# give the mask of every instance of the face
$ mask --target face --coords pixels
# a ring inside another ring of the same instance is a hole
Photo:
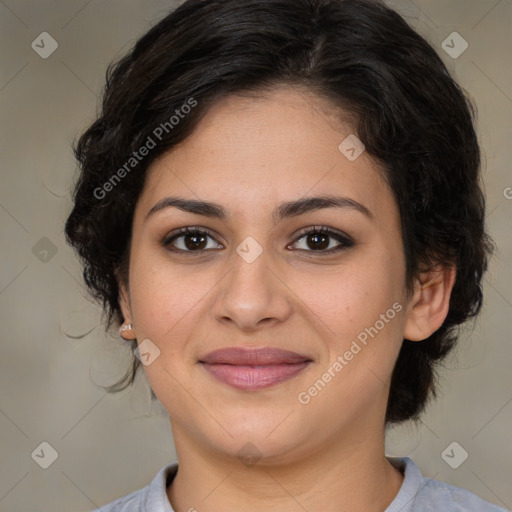
[[[398,207],[375,162],[365,152],[350,161],[338,147],[354,129],[340,122],[334,111],[311,93],[283,88],[268,93],[264,99],[230,96],[213,105],[190,138],[151,164],[134,216],[128,288],[122,288],[121,304],[126,321],[132,321],[139,344],[146,343],[152,362],[144,367],[151,387],[170,415],[175,441],[211,453],[236,456],[252,449],[263,462],[290,461],[349,440],[354,447],[382,431],[391,372],[403,338],[407,317],[404,257]],[[192,209],[165,199],[175,198],[216,204],[215,208]],[[305,201],[315,197],[332,198],[332,203]]]

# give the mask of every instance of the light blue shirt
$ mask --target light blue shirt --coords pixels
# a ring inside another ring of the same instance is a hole
[[[409,457],[399,458],[387,457],[389,461],[404,472],[404,480],[398,493],[390,505],[382,512],[506,512],[504,509],[484,501],[474,494],[466,490],[438,481],[423,477],[419,469]],[[178,466],[176,462],[163,467],[148,486],[133,492],[95,510],[94,512],[174,512],[166,494],[166,489],[176,474]]]

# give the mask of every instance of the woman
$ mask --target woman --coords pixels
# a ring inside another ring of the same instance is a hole
[[[102,113],[77,143],[76,155],[82,167],[65,233],[83,261],[86,284],[106,308],[108,325],[115,324],[134,350],[133,365],[123,380],[109,389],[115,392],[131,384],[141,361],[152,390],[169,414],[179,464],[164,466],[148,486],[102,507],[101,511],[186,511],[277,510],[397,512],[440,510],[502,511],[465,490],[422,477],[411,458],[386,458],[384,451],[385,426],[417,418],[434,392],[435,366],[456,344],[456,326],[478,313],[482,302],[481,281],[492,246],[484,228],[484,200],[479,184],[480,151],[474,129],[472,107],[431,46],[383,3],[369,0],[188,0],[144,35],[129,54],[109,69]]]

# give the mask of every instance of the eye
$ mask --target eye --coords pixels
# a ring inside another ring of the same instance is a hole
[[[209,238],[213,240],[213,237],[206,231],[195,228],[185,227],[187,228],[182,228],[177,232],[166,237],[162,242],[165,247],[174,246],[169,248],[172,252],[189,253],[193,252],[200,253],[208,249],[216,248],[214,247],[208,247],[207,239]],[[175,241],[178,241],[178,244],[174,245]],[[180,244],[180,247],[175,246]]]
[[[353,240],[346,235],[340,232],[334,231],[328,228],[324,227],[313,226],[312,228],[306,228],[306,230],[301,233],[295,244],[305,238],[305,245],[313,250],[303,249],[298,250],[306,250],[306,252],[319,252],[325,254],[332,254],[353,246],[354,244]],[[332,247],[329,239],[336,239],[339,245]]]
[[[299,248],[299,250],[309,252],[317,252],[323,254],[331,254],[341,251],[354,245],[353,239],[344,234],[324,227],[312,226],[302,231],[292,246],[296,244],[304,238],[307,249]],[[208,244],[208,239],[214,240],[213,236],[206,231],[193,227],[184,227],[164,238],[162,245],[173,252],[184,254],[201,253],[207,250],[217,249],[221,249],[222,245],[215,243],[209,247]],[[332,248],[330,239],[334,239],[339,243]]]

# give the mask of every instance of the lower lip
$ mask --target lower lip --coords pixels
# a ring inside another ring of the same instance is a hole
[[[310,363],[306,361],[300,363],[268,365],[263,366],[245,365],[217,364],[213,364],[201,363],[204,368],[216,379],[235,388],[245,390],[257,390],[267,388],[289,379],[303,371]]]

